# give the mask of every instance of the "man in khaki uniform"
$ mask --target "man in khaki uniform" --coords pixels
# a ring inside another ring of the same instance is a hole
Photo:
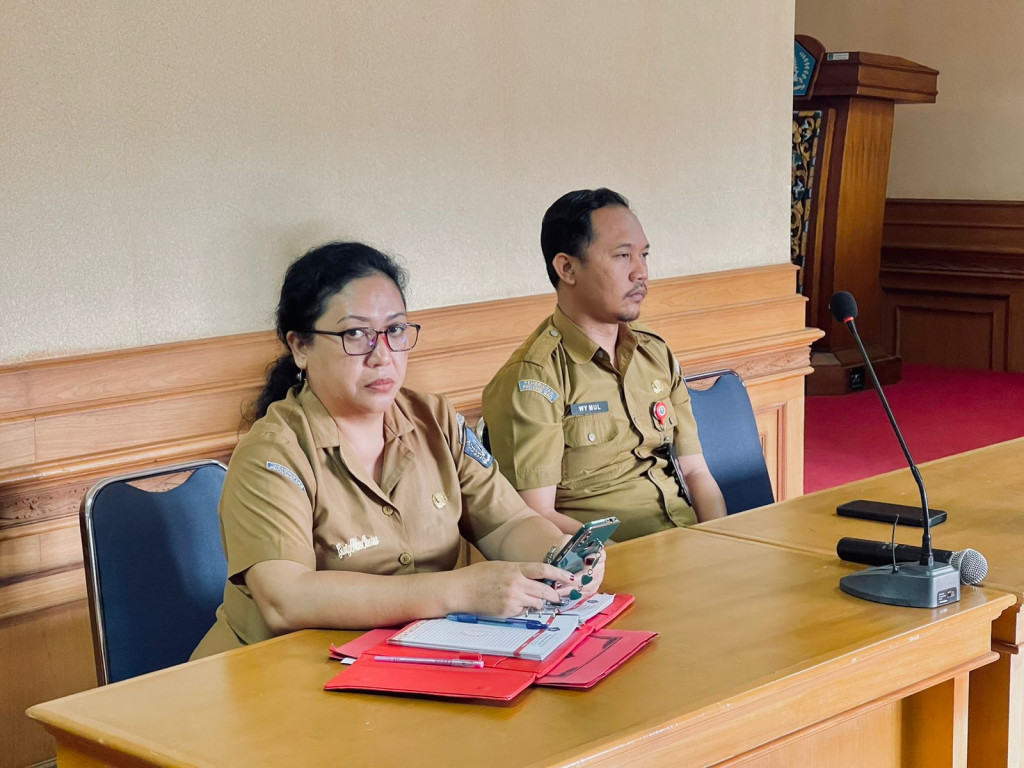
[[[725,515],[725,500],[704,462],[687,391],[674,356],[662,338],[636,321],[647,292],[647,237],[625,199],[609,189],[569,192],[550,207],[543,220],[541,242],[549,276],[558,296],[555,312],[524,342],[483,391],[483,411],[492,450],[502,472],[530,506],[548,516],[565,532],[576,531],[580,523],[614,514],[623,521],[614,538],[627,539]]]

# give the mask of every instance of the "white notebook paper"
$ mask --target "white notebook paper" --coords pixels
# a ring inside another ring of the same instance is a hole
[[[462,623],[445,619],[430,619],[417,622],[389,638],[388,642],[399,645],[442,650],[473,652],[535,660],[543,660],[569,639],[573,632],[578,626],[578,618],[573,615],[553,616],[547,629],[539,630],[488,624]]]

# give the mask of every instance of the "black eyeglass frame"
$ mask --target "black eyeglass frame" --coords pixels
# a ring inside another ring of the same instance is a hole
[[[309,329],[307,333],[336,337],[340,338],[344,353],[350,356],[367,356],[375,350],[380,336],[384,337],[386,345],[391,352],[407,352],[412,350],[416,345],[421,327],[418,323],[397,323],[383,330],[367,327],[351,328],[338,332],[314,329]],[[405,329],[414,328],[416,335],[412,343],[407,349],[395,350],[391,345],[386,333],[396,325],[402,325]],[[358,352],[354,353],[349,351],[345,339],[345,334],[355,330],[362,330],[373,334],[373,339],[370,343],[370,348],[365,352]]]

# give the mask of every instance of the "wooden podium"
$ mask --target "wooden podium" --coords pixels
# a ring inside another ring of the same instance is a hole
[[[807,224],[806,246],[803,256],[802,291],[808,298],[808,325],[822,329],[825,335],[812,345],[811,361],[815,373],[807,379],[807,394],[843,394],[871,386],[860,355],[847,329],[830,317],[828,302],[834,291],[851,291],[859,305],[857,326],[882,384],[898,382],[901,372],[892,339],[881,338],[882,295],[879,274],[883,222],[895,103],[935,103],[938,71],[898,57],[864,52],[827,53],[822,59],[810,97],[794,99],[794,110],[821,112],[813,163],[815,175]]]

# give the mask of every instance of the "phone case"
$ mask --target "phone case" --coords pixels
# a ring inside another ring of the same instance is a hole
[[[615,517],[610,517],[587,524],[568,541],[561,551],[553,555],[550,561],[555,566],[575,574],[583,569],[586,558],[600,551],[604,544],[611,536],[617,528],[620,521]]]

